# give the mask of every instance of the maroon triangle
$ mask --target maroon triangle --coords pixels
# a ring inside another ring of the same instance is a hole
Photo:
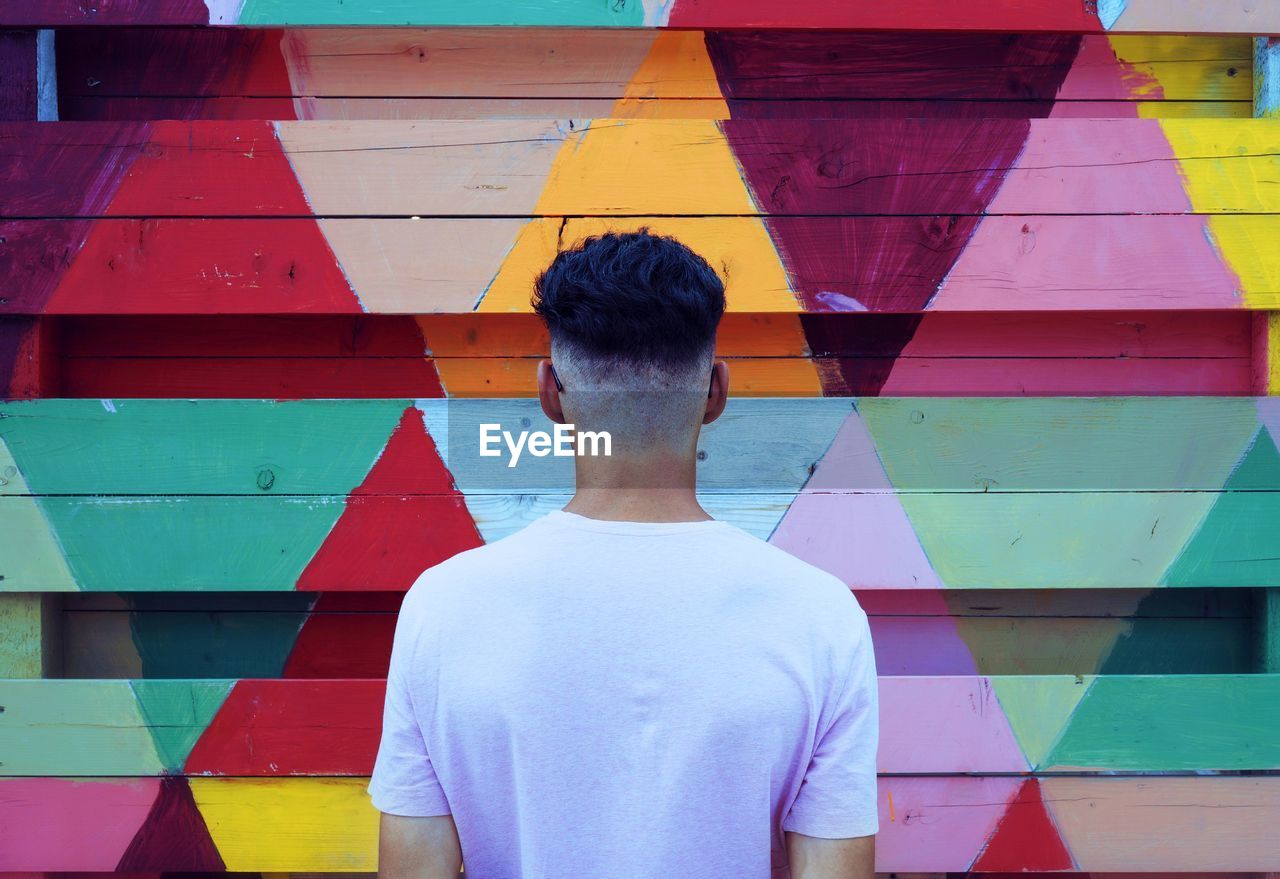
[[[7,212],[14,215],[54,219],[6,220],[0,233],[6,259],[0,263],[0,283],[8,297],[7,312],[40,314],[94,227],[93,217],[103,214],[148,137],[151,123],[129,122],[106,125],[90,124],[39,126],[25,126],[18,131],[6,162],[0,164],[0,187]]]
[[[826,313],[804,313],[799,316],[808,347],[817,365],[824,396],[879,396],[897,358],[911,340],[925,315],[917,313],[870,313],[848,314]]]
[[[993,871],[1042,871],[1072,870],[1075,865],[1044,804],[1038,779],[1025,780],[972,868],[974,872]]]
[[[728,120],[720,123],[758,207],[767,214],[766,225],[805,311],[919,312],[924,309],[962,252],[1003,181],[1003,173],[1021,152],[1030,129],[1030,119],[951,120],[890,119]]]
[[[117,872],[177,871],[222,871],[226,869],[195,802],[185,777],[166,777],[161,779],[159,792],[142,826],[135,835],[116,868]]]
[[[732,118],[880,118],[913,117],[1029,118],[1050,116],[1060,87],[1076,59],[1083,37],[1063,34],[869,33],[829,30],[754,31],[750,30],[706,31],[706,47]]]

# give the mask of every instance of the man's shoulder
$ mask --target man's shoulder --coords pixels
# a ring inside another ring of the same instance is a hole
[[[473,599],[477,591],[491,585],[517,582],[527,577],[538,564],[539,556],[548,555],[542,535],[543,519],[535,519],[529,524],[482,545],[458,553],[422,571],[408,590],[402,610],[416,605],[439,604],[456,598],[462,600]]]
[[[771,574],[784,574],[794,582],[831,594],[837,594],[849,591],[848,586],[837,576],[796,556],[772,543],[734,526],[732,531],[736,540],[734,559],[742,566],[762,566]]]
[[[788,603],[838,614],[842,616],[862,614],[862,610],[849,586],[837,576],[795,556],[783,549],[736,527],[736,543],[731,558],[732,567],[753,580],[771,584],[784,594]]]

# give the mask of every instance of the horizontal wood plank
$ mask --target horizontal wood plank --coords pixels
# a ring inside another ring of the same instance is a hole
[[[0,314],[344,314],[529,313],[533,279],[558,253],[592,234],[647,228],[658,234],[673,234],[706,258],[722,274],[730,312],[783,314],[870,311],[879,313],[1270,309],[1280,302],[1280,253],[1264,244],[1280,233],[1280,214],[1215,216],[991,216],[970,222],[952,217],[847,218],[791,217],[762,221],[749,217],[536,219],[494,218],[428,219],[169,219],[29,220],[0,222],[0,247],[8,250],[0,266]]]
[[[8,217],[183,216],[378,216],[825,215],[858,216],[939,214],[965,216],[986,214],[1273,213],[1280,211],[1280,185],[1273,176],[1280,137],[1269,120],[1157,119],[731,119],[574,119],[355,122],[163,121],[148,123],[11,123],[0,126],[0,147],[16,159],[0,180],[0,203]],[[88,198],[72,172],[99,175],[103,189]]]
[[[1264,397],[958,398],[732,399],[723,418],[705,428],[699,488],[710,493],[837,491],[995,495],[1056,492],[1218,492],[1223,490],[1278,491],[1280,476],[1268,463],[1277,400]],[[551,430],[535,399],[406,400],[46,400],[0,402],[0,437],[24,481],[0,485],[3,496],[108,495],[242,496],[263,501],[275,495],[343,495],[356,491],[391,441],[406,443],[409,430],[423,438],[406,447],[415,467],[447,465],[449,481],[409,471],[363,496],[444,495],[454,486],[468,494],[572,488],[572,467],[551,457],[522,460],[516,469],[478,455],[478,423],[487,420]],[[852,452],[855,429],[875,453],[871,462]],[[1241,463],[1249,463],[1236,483],[1230,480]]]
[[[722,98],[434,98],[326,97],[299,99],[248,96],[192,98],[112,96],[67,96],[59,103],[63,120],[125,121],[170,119],[231,120],[275,120],[297,118],[320,121],[513,119],[594,118],[625,114],[635,118],[700,119],[765,118],[848,119],[877,118],[1038,118],[1047,117],[1103,119],[1163,118],[1251,119],[1252,103],[1248,100],[962,100],[949,101],[828,99],[807,101],[767,99],[734,102],[745,109],[735,113]]]
[[[955,588],[1047,589],[1146,588],[1172,586],[1235,588],[1280,585],[1269,529],[1280,503],[1280,492],[963,492],[944,494],[846,491],[788,493],[700,492],[700,501],[711,514],[773,543],[863,589]],[[6,560],[4,591],[404,591],[423,570],[462,550],[506,536],[568,502],[572,492],[531,494],[478,490],[459,496],[156,497],[0,496],[0,517],[14,525],[0,539]],[[403,541],[412,542],[412,553],[390,554]],[[137,540],[141,534],[164,537],[155,545]]]
[[[1008,817],[1012,832],[1026,812],[1053,816],[1036,824],[1058,829],[1035,838],[1058,853],[1057,868],[1099,871],[1264,871],[1280,858],[1280,844],[1269,830],[1280,817],[1280,780],[1274,777],[1052,778],[914,776],[881,778],[876,866],[879,871],[967,871],[978,862],[1017,869],[1027,836],[1021,831],[1014,842],[997,836]],[[153,805],[162,797],[181,815],[200,818],[184,825],[206,827],[209,834],[147,850],[146,866],[175,871],[298,872],[338,873],[376,870],[377,813],[368,802],[365,778],[117,778],[113,779],[0,778],[0,869],[15,871],[128,871],[138,860],[125,857]]]
[[[876,764],[881,775],[1273,770],[1280,769],[1280,744],[1271,733],[1280,720],[1280,675],[1106,677],[882,677],[880,749]],[[29,680],[0,682],[0,703],[6,708],[0,732],[7,776],[144,776],[176,773],[201,776],[368,775],[378,747],[384,680],[146,680],[124,681]]]
[[[871,398],[847,399],[738,399],[704,437],[699,491],[709,511],[838,575],[855,588],[1147,588],[1159,586],[1248,587],[1280,583],[1269,524],[1280,511],[1280,458],[1272,434],[1277,413],[1270,398]],[[166,401],[168,400],[22,401],[0,405],[0,441],[16,475],[0,491],[0,517],[10,524],[0,535],[17,563],[0,572],[8,591],[404,590],[422,570],[462,550],[499,538],[563,504],[572,491],[572,461],[562,457],[523,458],[520,466],[479,454],[479,423],[550,428],[534,400]],[[413,553],[387,554],[387,541],[413,546]],[[138,542],[138,532],[166,537]]]
[[[1185,589],[1145,590],[904,590],[858,591],[858,598],[870,618],[878,670],[885,675],[1224,674],[1253,672],[1253,606],[1249,590]],[[202,593],[84,593],[60,596],[66,678],[225,678],[234,677],[339,678],[386,678],[400,593]]]
[[[1045,0],[1032,4],[1010,0],[997,0],[977,6],[959,6],[939,0],[912,0],[891,5],[833,5],[812,0],[781,8],[764,0],[731,3],[726,0],[681,0],[661,6],[643,7],[637,3],[605,6],[580,0],[512,6],[488,0],[463,6],[442,2],[421,3],[393,0],[372,7],[347,5],[338,0],[255,0],[235,5],[102,3],[90,7],[70,0],[54,0],[37,5],[12,3],[0,8],[0,26],[158,25],[285,26],[399,26],[403,25],[676,27],[685,28],[832,28],[866,30],[978,31],[982,32],[1053,31],[1077,33],[1267,33],[1280,29],[1280,7],[1271,1],[1220,0],[1191,5],[1164,0],[1129,0],[1121,4],[1093,7],[1069,0]]]
[[[549,112],[543,116],[608,116],[615,101],[664,103],[664,113],[678,113],[677,102],[695,102],[695,113],[725,113],[732,104],[735,115],[774,116],[791,101],[812,109],[847,102],[852,116],[904,101],[916,102],[909,115],[965,115],[963,103],[988,102],[987,112],[1002,116],[1001,104],[1028,117],[1083,109],[1080,103],[1114,104],[1103,116],[1165,111],[1173,103],[1251,102],[1252,49],[1249,36],[998,34],[797,30],[659,31],[632,29],[549,28],[513,30],[486,28],[305,28],[282,30],[119,27],[69,30],[59,36],[61,119],[111,118],[108,109],[142,101],[169,110],[116,118],[218,118],[208,107],[218,101],[259,105],[245,119],[334,118],[340,109],[352,118],[380,118],[389,109],[448,106],[465,100],[472,118],[525,101],[563,107],[601,102],[601,109]]]

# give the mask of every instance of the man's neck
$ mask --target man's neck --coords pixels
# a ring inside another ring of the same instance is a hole
[[[687,456],[628,460],[613,458],[578,458],[576,462],[577,491],[564,510],[590,518],[614,521],[659,522],[705,521],[713,518],[699,504],[696,494],[696,463],[691,453]]]

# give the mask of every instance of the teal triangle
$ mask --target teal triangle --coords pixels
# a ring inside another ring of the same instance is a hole
[[[229,680],[190,681],[176,680],[139,680],[130,682],[140,712],[148,727],[158,756],[167,774],[178,774],[195,744],[225,700],[234,682]]]
[[[1265,424],[1261,428],[1252,445],[1226,483],[1225,488],[1239,490],[1273,490],[1280,489],[1280,451]]]
[[[1203,587],[1280,585],[1280,555],[1273,551],[1280,534],[1280,479],[1280,453],[1267,428],[1262,426],[1252,444],[1225,484],[1224,489],[1197,530],[1165,574],[1165,582],[1171,586]]]
[[[314,593],[195,593],[135,593],[129,596],[133,641],[141,662],[141,675],[146,678],[180,679],[247,678],[281,677],[290,652],[316,598]]]

